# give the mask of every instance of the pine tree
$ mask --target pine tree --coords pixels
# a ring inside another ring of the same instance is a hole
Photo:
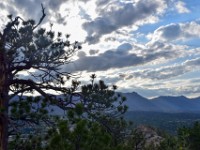
[[[11,121],[17,119],[14,117],[10,117],[8,112],[11,101],[14,107],[19,106],[17,102],[13,102],[10,100],[18,95],[22,97],[25,93],[38,92],[44,99],[46,104],[53,103],[60,107],[63,107],[63,102],[56,100],[51,96],[49,95],[48,90],[59,91],[57,92],[66,93],[71,92],[70,89],[63,87],[65,80],[68,80],[72,75],[68,72],[63,70],[62,66],[69,63],[71,58],[76,51],[81,48],[78,42],[70,43],[68,34],[64,39],[62,33],[56,33],[51,30],[53,29],[47,30],[39,27],[46,15],[45,13],[45,9],[42,4],[42,15],[38,23],[33,20],[25,20],[18,16],[13,18],[12,14],[8,16],[10,21],[7,24],[4,30],[0,32],[0,150],[6,150],[8,146],[8,123]],[[16,117],[19,121],[20,119],[24,120],[28,119],[23,115]],[[28,78],[25,78],[21,75],[25,72],[28,73]],[[27,105],[27,109],[30,106],[25,102],[20,104]],[[16,110],[15,108],[13,112]],[[21,113],[23,114],[23,110]]]

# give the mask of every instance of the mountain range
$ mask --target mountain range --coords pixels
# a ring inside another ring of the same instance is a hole
[[[128,99],[125,102],[125,103],[128,107],[129,108],[128,111],[136,111],[157,112],[176,113],[185,113],[189,112],[193,113],[196,112],[200,113],[200,97],[194,98],[188,98],[184,96],[162,96],[150,99],[144,97],[135,92],[131,92],[133,93],[120,93]]]
[[[184,96],[162,96],[150,99],[144,97],[135,92],[131,92],[133,93],[119,93],[122,95],[125,97],[126,97],[126,101],[123,103],[128,106],[128,111],[143,112],[153,112],[172,113],[200,113],[200,97],[194,98],[188,98]],[[61,115],[65,112],[64,111],[56,106],[51,106],[50,105],[49,110],[54,109],[53,115],[54,114]],[[59,95],[58,98],[62,98],[63,96],[64,95]]]

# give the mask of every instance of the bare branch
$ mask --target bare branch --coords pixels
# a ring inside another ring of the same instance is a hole
[[[42,10],[42,16],[39,21],[37,25],[33,27],[33,30],[37,28],[41,23],[45,17],[46,16],[45,11],[45,7],[44,9],[43,4],[41,4]]]
[[[9,99],[11,99],[17,95],[21,93],[25,93],[23,92],[31,90],[33,89],[30,87],[26,88],[23,89],[19,90],[18,90],[9,96]]]
[[[49,96],[42,90],[38,87],[36,83],[31,80],[17,79],[11,81],[10,85],[15,84],[23,84],[28,86],[40,93],[40,94],[46,98],[50,99],[49,98]]]

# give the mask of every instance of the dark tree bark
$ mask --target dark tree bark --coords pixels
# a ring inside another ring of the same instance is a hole
[[[7,150],[8,140],[8,101],[9,103],[8,94],[8,78],[6,66],[6,61],[4,57],[4,51],[1,45],[0,54],[0,149],[3,150]]]

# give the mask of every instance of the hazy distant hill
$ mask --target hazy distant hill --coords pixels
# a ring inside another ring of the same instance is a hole
[[[163,112],[173,113],[182,112],[200,112],[200,97],[194,99],[190,99],[186,97],[182,96],[172,97],[174,96],[161,96],[153,99],[149,99],[145,98],[134,92],[132,93],[123,93],[123,94],[127,99],[126,104],[129,108],[129,111],[144,111]]]
[[[200,113],[200,97],[194,98],[195,99],[190,99],[186,97],[182,96],[175,97],[171,96],[162,96],[152,99],[150,99],[143,97],[137,93],[135,92],[131,92],[133,93],[120,93],[127,98],[127,102],[126,100],[125,103],[129,108],[128,111],[129,111],[156,112],[175,113],[181,113],[196,112]],[[54,113],[53,111],[52,114],[63,115],[64,113],[65,112],[61,109],[55,106],[50,106],[49,110],[52,109],[54,109]],[[59,95],[58,98],[63,98],[63,95]],[[25,95],[24,98],[26,97]]]
[[[135,92],[131,93],[123,93],[121,94],[127,98],[127,101],[124,103],[129,107],[128,111],[155,111],[156,109],[156,105],[146,98],[145,98],[141,96]]]

